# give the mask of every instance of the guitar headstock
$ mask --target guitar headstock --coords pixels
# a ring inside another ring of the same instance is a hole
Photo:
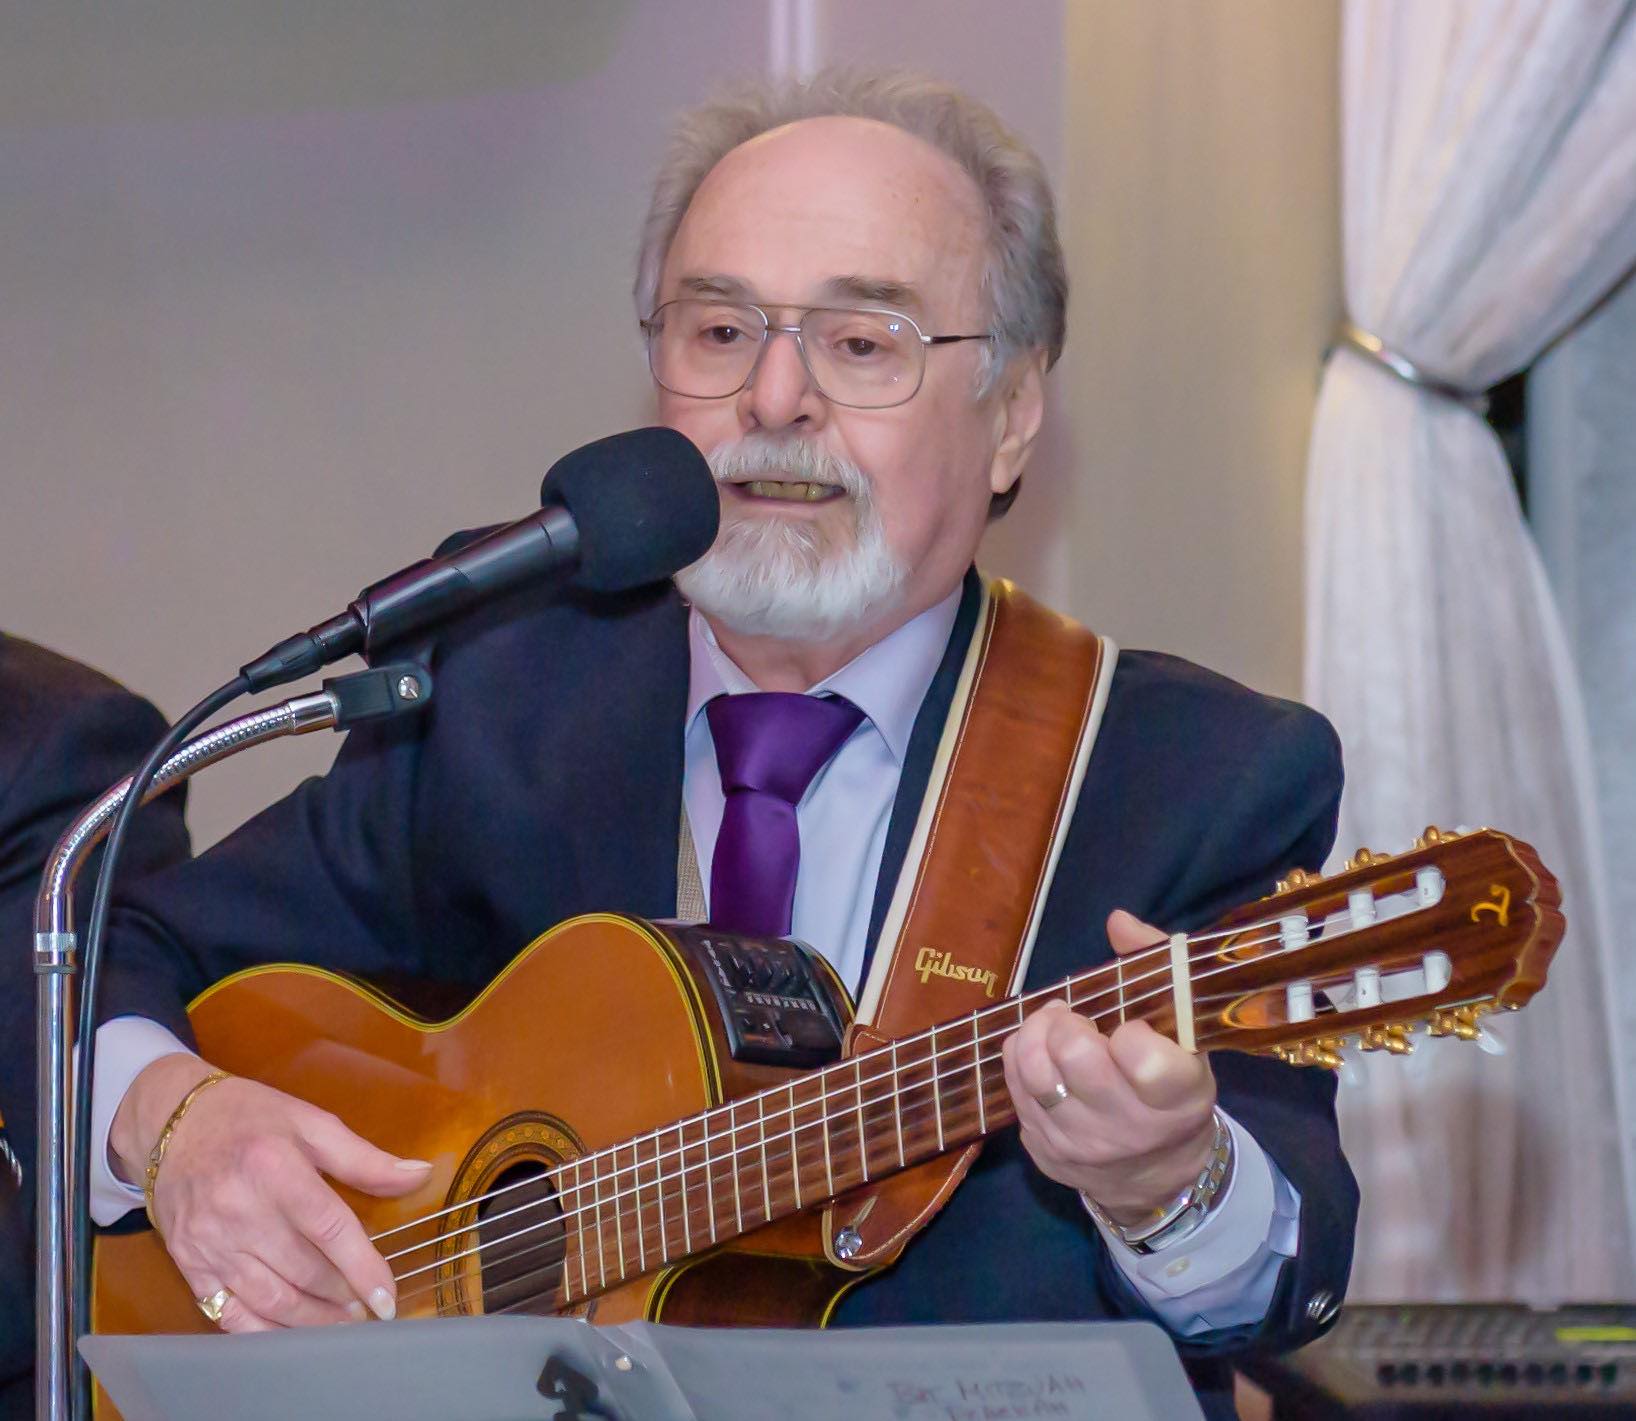
[[[1412,1032],[1424,1028],[1430,1035],[1477,1039],[1482,1013],[1523,1006],[1541,986],[1564,929],[1558,883],[1528,844],[1489,828],[1455,834],[1430,827],[1411,850],[1393,856],[1359,850],[1341,874],[1325,878],[1296,871],[1268,898],[1246,905],[1191,941],[1195,1036],[1200,1049],[1233,1049],[1274,1054],[1292,1063],[1338,1066],[1345,1046],[1407,1054]]]

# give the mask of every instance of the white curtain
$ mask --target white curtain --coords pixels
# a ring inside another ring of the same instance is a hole
[[[1629,1297],[1636,1287],[1631,1110],[1610,1049],[1619,1023],[1605,984],[1636,967],[1636,952],[1610,932],[1603,898],[1584,715],[1562,629],[1497,438],[1473,411],[1343,346],[1328,362],[1316,411],[1309,463],[1305,694],[1337,724],[1348,761],[1339,850],[1401,848],[1425,825],[1494,824],[1532,841],[1562,881],[1569,932],[1535,1003],[1493,1028],[1508,1050],[1498,1058],[1457,1042],[1423,1043],[1414,1062],[1365,1057],[1359,1082],[1342,1087],[1343,1136],[1364,1190],[1353,1298],[1517,1298],[1532,1301]],[[1618,0],[1345,0],[1342,59],[1343,223],[1349,317],[1438,382],[1476,392],[1525,367],[1636,264],[1636,5]]]

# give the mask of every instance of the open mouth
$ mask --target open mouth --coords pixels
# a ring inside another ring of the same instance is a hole
[[[844,495],[844,489],[837,485],[806,481],[753,480],[733,483],[733,487],[745,495],[760,499],[808,503],[829,501]]]

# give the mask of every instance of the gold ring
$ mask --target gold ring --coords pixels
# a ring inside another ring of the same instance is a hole
[[[197,1306],[206,1318],[213,1324],[219,1325],[226,1305],[233,1295],[225,1286],[207,1297],[196,1299]]]
[[[1068,1088],[1064,1082],[1058,1081],[1051,1091],[1034,1097],[1043,1110],[1050,1111],[1068,1099],[1070,1095]]]

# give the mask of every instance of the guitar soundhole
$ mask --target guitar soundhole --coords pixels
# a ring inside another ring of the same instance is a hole
[[[563,1269],[565,1234],[560,1203],[543,1164],[528,1160],[501,1171],[485,1192],[490,1195],[478,1208],[477,1234],[481,1247],[481,1277],[484,1314],[519,1313],[550,1314]]]

